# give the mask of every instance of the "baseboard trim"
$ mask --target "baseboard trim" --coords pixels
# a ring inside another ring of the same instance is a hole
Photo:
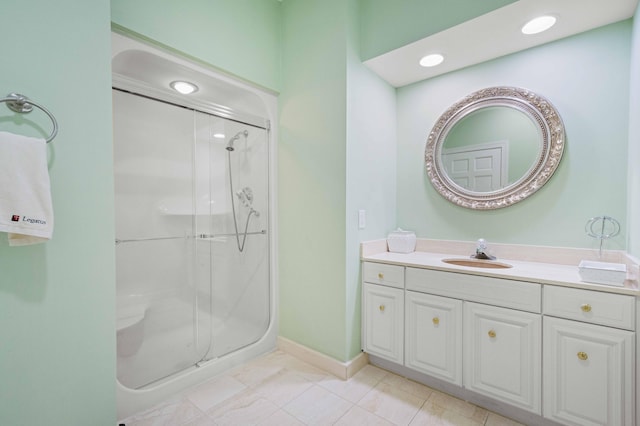
[[[277,336],[277,347],[281,350],[331,374],[343,380],[347,380],[357,373],[358,371],[369,363],[367,354],[362,352],[352,359],[346,362],[342,362],[281,336]]]

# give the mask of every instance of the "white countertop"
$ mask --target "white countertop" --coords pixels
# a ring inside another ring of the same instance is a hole
[[[640,297],[640,292],[634,282],[627,280],[624,287],[588,283],[581,281],[577,265],[566,265],[497,258],[497,262],[509,264],[511,268],[500,269],[460,266],[444,263],[442,259],[470,259],[468,256],[417,251],[405,254],[388,252],[366,253],[361,256],[362,261],[367,261],[436,270],[492,277],[554,285],[629,295]]]

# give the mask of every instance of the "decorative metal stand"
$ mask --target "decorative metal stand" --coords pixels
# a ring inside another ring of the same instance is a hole
[[[585,231],[589,236],[600,240],[599,251],[599,257],[602,258],[602,253],[603,241],[614,237],[618,235],[620,231],[620,225],[618,221],[611,217],[603,215],[601,216],[594,217],[588,220],[585,226]]]

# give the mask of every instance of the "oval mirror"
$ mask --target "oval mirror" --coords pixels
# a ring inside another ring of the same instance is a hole
[[[453,105],[438,119],[429,136],[425,152],[426,173],[435,189],[450,202],[470,209],[495,209],[502,208],[523,200],[538,190],[547,182],[558,166],[564,149],[564,127],[558,112],[548,100],[528,90],[514,87],[492,87],[475,92]]]

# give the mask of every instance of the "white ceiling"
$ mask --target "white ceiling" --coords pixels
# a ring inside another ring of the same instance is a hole
[[[366,61],[366,65],[394,87],[399,87],[529,48],[632,17],[636,9],[639,0],[521,0],[415,42]],[[520,28],[529,20],[539,15],[554,15],[557,19],[556,25],[546,32],[534,35],[523,35]],[[431,53],[441,53],[446,59],[441,65],[431,68],[421,67],[417,62],[424,56]]]

